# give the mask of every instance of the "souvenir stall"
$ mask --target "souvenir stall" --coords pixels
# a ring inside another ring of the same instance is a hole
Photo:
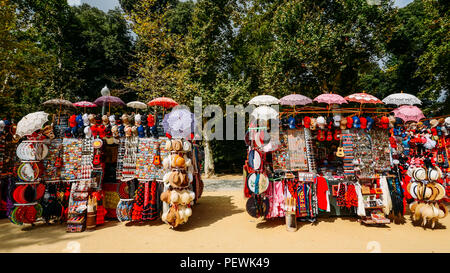
[[[297,221],[315,221],[320,218],[342,216],[358,218],[363,225],[382,225],[392,223],[404,223],[409,201],[414,221],[429,222],[433,229],[437,220],[447,215],[447,207],[441,203],[445,196],[448,166],[448,146],[445,119],[416,123],[425,118],[419,108],[411,105],[421,102],[415,97],[405,93],[394,94],[382,101],[368,93],[356,93],[344,98],[336,94],[322,94],[313,100],[318,103],[324,103],[327,107],[311,106],[314,101],[297,93],[279,99],[266,95],[254,97],[249,103],[258,107],[252,112],[246,139],[248,154],[244,168],[244,192],[247,199],[246,210],[252,217],[268,219],[285,216],[288,230],[296,230]],[[402,105],[397,108],[367,108],[366,104]],[[278,133],[269,125],[275,122],[280,125]],[[269,105],[279,105],[282,109],[278,112]],[[352,103],[360,107],[341,107]],[[416,169],[419,176],[413,177]]]
[[[134,109],[133,114],[112,115],[76,114],[60,117],[61,109],[77,107],[88,108],[107,105],[110,111],[111,106],[126,106],[118,97],[104,95],[92,103],[85,101],[74,103],[62,99],[46,101],[45,105],[59,107],[58,116],[54,116],[52,125],[44,125],[49,122],[47,113],[41,112],[32,113],[22,119],[18,124],[17,132],[9,122],[0,121],[0,152],[2,176],[2,193],[5,197],[4,207],[11,222],[20,225],[27,223],[33,224],[38,221],[66,223],[68,232],[80,232],[94,229],[108,218],[134,222],[151,221],[161,218],[172,227],[186,223],[192,212],[192,207],[202,194],[203,184],[200,177],[200,168],[198,158],[198,146],[193,140],[194,116],[187,110],[176,110],[164,115],[139,114],[138,112],[147,108],[146,104],[137,101],[131,102],[127,106]],[[149,106],[164,107],[163,112],[179,104],[169,98],[158,98],[149,102]],[[23,139],[11,153],[1,144],[11,142],[8,148],[12,148],[19,139]]]

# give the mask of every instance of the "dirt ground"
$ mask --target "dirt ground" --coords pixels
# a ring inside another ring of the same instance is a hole
[[[434,230],[413,226],[408,215],[406,224],[401,225],[391,224],[386,227],[371,227],[363,226],[354,219],[330,218],[320,219],[315,223],[300,222],[296,232],[288,232],[284,224],[284,219],[266,220],[252,218],[245,212],[245,201],[241,189],[206,192],[193,210],[193,214],[187,223],[174,231],[160,221],[131,226],[117,221],[111,221],[91,232],[75,233],[65,233],[65,225],[50,225],[38,224],[34,227],[13,225],[6,219],[0,220],[0,252],[156,252],[160,253],[189,252],[256,252],[260,253],[269,252],[363,252],[450,252],[450,217],[441,220],[440,225]]]

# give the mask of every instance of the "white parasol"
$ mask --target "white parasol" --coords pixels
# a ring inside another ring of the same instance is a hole
[[[145,103],[138,101],[133,101],[128,103],[127,102],[127,107],[133,108],[136,109],[147,109],[147,105]]]
[[[163,127],[165,132],[170,134],[173,138],[182,138],[189,139],[192,132],[194,132],[195,124],[196,124],[193,113],[186,109],[176,109],[164,116],[163,123]]]
[[[31,113],[24,117],[18,122],[17,127],[16,134],[20,136],[21,137],[28,135],[30,135],[36,131],[40,129],[42,129],[43,125],[48,121],[48,114],[42,111]]]
[[[266,105],[279,104],[279,100],[276,98],[272,96],[268,95],[262,95],[252,98],[249,102],[249,104],[258,105]]]
[[[252,113],[251,112],[251,117],[252,117],[258,120],[265,120],[274,119],[278,119],[279,114],[278,111],[277,111],[271,107],[267,106],[263,105],[265,106],[260,106],[254,109]]]
[[[415,96],[411,94],[400,92],[402,93],[395,93],[388,96],[381,101],[386,104],[403,105],[407,105],[422,104],[422,101]]]

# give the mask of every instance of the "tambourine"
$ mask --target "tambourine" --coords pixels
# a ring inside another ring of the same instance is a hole
[[[24,181],[34,181],[37,179],[38,179],[40,171],[39,166],[38,167],[37,163],[33,163],[25,162],[26,163],[22,163],[17,169],[17,174],[20,179]]]
[[[103,145],[103,141],[100,139],[94,139],[92,143],[93,148],[96,149],[100,149]]]
[[[269,184],[269,180],[266,174],[260,173],[253,173],[251,174],[250,174],[247,180],[248,187],[250,191],[256,194],[260,194],[264,192],[268,189]]]

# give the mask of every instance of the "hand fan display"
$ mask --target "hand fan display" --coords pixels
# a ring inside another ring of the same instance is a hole
[[[262,156],[260,152],[256,150],[253,149],[249,151],[248,158],[248,166],[254,170],[260,170],[262,167]]]
[[[268,189],[269,184],[269,180],[266,174],[255,173],[251,173],[253,174],[250,174],[248,180],[247,178],[248,187],[250,191],[256,194],[260,194],[264,192]]]
[[[267,215],[269,211],[270,205],[269,199],[264,197],[262,198],[256,196],[252,196],[247,200],[246,205],[246,209],[249,215],[252,217],[256,218],[268,216]]]

